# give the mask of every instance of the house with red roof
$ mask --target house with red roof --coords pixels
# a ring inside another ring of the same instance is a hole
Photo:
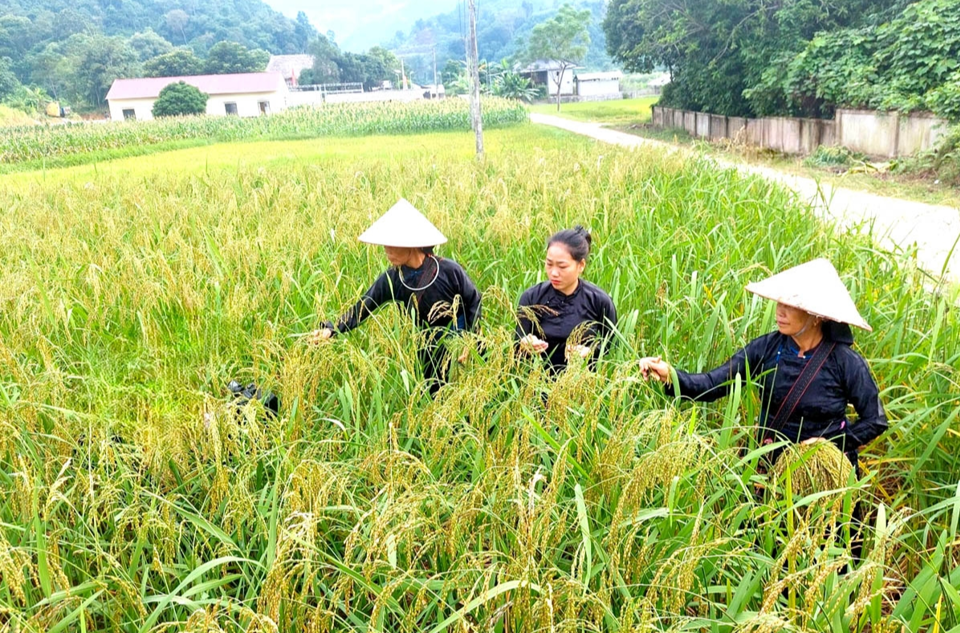
[[[276,72],[248,73],[175,77],[120,79],[115,80],[106,96],[112,121],[153,119],[152,108],[161,90],[169,84],[181,81],[194,86],[209,96],[206,108],[207,115],[229,115],[245,117],[254,117],[281,111],[287,107],[288,88],[283,76]]]

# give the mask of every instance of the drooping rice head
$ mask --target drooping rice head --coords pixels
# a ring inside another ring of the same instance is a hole
[[[836,445],[828,441],[822,441],[808,446],[792,445],[786,448],[778,458],[773,468],[772,474],[776,482],[775,493],[778,497],[786,494],[788,484],[794,500],[819,492],[836,491],[835,493],[825,496],[814,504],[822,507],[841,502],[851,480],[852,464]]]

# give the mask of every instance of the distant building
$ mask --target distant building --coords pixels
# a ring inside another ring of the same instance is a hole
[[[671,77],[669,73],[664,73],[659,76],[649,81],[647,85],[652,90],[654,94],[661,94],[663,88],[671,82]]]
[[[206,115],[232,115],[244,117],[253,117],[281,111],[287,107],[288,87],[279,73],[250,73],[177,77],[125,79],[115,80],[106,96],[112,121],[131,120],[153,120],[152,108],[162,89],[172,83],[182,81],[197,88],[208,95]]]
[[[289,87],[294,87],[299,85],[299,79],[300,75],[303,70],[312,68],[314,63],[314,56],[307,54],[296,54],[292,55],[271,55],[265,72],[275,72],[281,74]]]
[[[623,76],[620,71],[612,71],[610,72],[582,73],[578,74],[575,79],[578,96],[587,98],[594,97],[607,97],[620,96],[621,93],[620,82]]]
[[[562,65],[558,62],[551,60],[539,60],[523,68],[519,69],[516,73],[530,78],[534,86],[547,86],[548,95],[557,96],[559,88],[561,96],[571,95],[575,94],[574,83],[574,70],[580,67],[568,67],[560,78]]]

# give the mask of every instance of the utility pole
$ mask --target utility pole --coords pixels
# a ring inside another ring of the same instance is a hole
[[[483,143],[482,118],[480,96],[480,82],[478,64],[478,54],[476,21],[477,17],[475,0],[467,0],[469,25],[466,46],[468,69],[471,81],[471,90],[470,107],[472,124],[476,137],[476,152],[478,157],[482,157],[484,153]]]
[[[434,86],[434,96],[439,99],[439,88],[437,72],[437,64],[436,49],[436,45],[434,45],[433,50],[433,64]]]

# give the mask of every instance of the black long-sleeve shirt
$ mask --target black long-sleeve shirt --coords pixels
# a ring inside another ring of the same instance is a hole
[[[546,354],[553,371],[561,371],[567,366],[566,347],[568,339],[577,327],[585,327],[583,338],[578,341],[593,348],[592,364],[598,360],[602,350],[609,341],[617,322],[616,309],[610,296],[596,285],[581,279],[575,291],[568,296],[555,289],[549,281],[538,284],[526,290],[520,298],[516,334],[518,339],[532,333],[548,343]]]
[[[328,322],[323,324],[338,333],[345,333],[355,328],[382,305],[392,302],[414,309],[418,327],[446,328],[456,331],[469,331],[474,328],[479,317],[481,296],[475,285],[459,264],[452,260],[429,255],[418,269],[392,267],[379,276],[358,302],[342,315],[335,324]]]
[[[877,386],[864,359],[849,346],[854,341],[848,327],[831,324],[835,334],[825,334],[823,344],[833,341],[838,343],[778,434],[790,441],[801,442],[810,438],[821,437],[832,441],[844,452],[853,453],[883,433],[888,426]],[[729,394],[732,380],[739,374],[744,380],[751,378],[758,381],[762,399],[759,424],[765,427],[773,418],[813,353],[807,352],[805,359],[799,356],[797,346],[789,336],[774,332],[753,340],[721,366],[709,372],[696,374],[676,371],[680,395],[700,401],[712,401]],[[858,419],[852,423],[847,419],[846,409],[849,402],[858,414]],[[673,385],[668,383],[666,390],[669,395],[675,393]]]

